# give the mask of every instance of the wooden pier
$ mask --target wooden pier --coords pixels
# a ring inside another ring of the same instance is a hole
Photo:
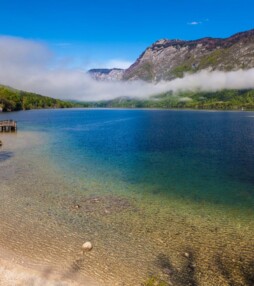
[[[2,120],[4,121],[0,121],[0,132],[16,132],[17,130],[17,122],[12,120]]]

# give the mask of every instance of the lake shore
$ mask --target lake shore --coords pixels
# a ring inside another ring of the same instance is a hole
[[[80,277],[69,277],[59,271],[46,266],[38,265],[34,265],[23,257],[21,258],[16,256],[12,253],[0,247],[0,285],[11,286],[15,285],[24,286],[35,286],[40,285],[49,286],[79,286],[83,285],[92,286],[99,286],[99,284],[91,279],[82,277],[82,281]]]

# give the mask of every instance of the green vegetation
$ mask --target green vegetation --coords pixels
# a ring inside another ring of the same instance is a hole
[[[230,110],[254,110],[254,89],[242,90],[224,90],[212,92],[203,92],[199,91],[195,92],[194,91],[173,93],[174,92],[169,92],[154,96],[144,100],[142,99],[136,99],[125,97],[118,98],[113,100],[80,103],[76,101],[63,101],[33,93],[16,90],[5,86],[0,86],[0,108],[3,111],[13,111],[34,109],[55,108],[87,107],[100,108],[100,107],[113,108],[155,108],[168,109],[172,108],[201,109]]]
[[[230,110],[254,110],[254,90],[220,90],[222,91],[208,92],[181,92],[174,94],[170,92],[154,96],[146,100],[133,99],[125,97],[126,98],[120,98],[108,101],[92,102],[88,103],[88,107],[92,107],[133,108],[179,108],[202,109]]]
[[[39,95],[34,93],[26,92],[17,90],[4,86],[0,86],[0,109],[5,112],[8,111],[14,111],[34,109],[49,108],[68,108],[77,106],[77,104],[56,99]]]

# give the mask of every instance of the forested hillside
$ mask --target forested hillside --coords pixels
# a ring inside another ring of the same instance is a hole
[[[0,109],[3,111],[10,111],[27,110],[31,109],[52,108],[67,108],[74,107],[76,104],[56,99],[40,95],[33,93],[22,91],[14,89],[4,86],[0,86]]]
[[[148,99],[140,100],[142,99],[134,99],[126,97],[119,98],[112,100],[107,101],[93,102],[89,103],[89,107],[106,107],[147,108],[181,108],[204,109],[229,110],[237,110],[241,109],[248,110],[254,110],[254,90],[220,90],[222,91],[210,92],[190,92],[174,93],[170,92],[155,96]]]

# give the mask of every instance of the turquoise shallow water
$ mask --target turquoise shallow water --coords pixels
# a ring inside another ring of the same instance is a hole
[[[2,216],[7,215],[10,211],[20,217],[20,209],[25,206],[28,210],[22,215],[30,219],[24,222],[23,231],[13,239],[13,246],[23,232],[22,242],[32,235],[29,230],[34,223],[31,215],[42,222],[37,235],[38,245],[27,251],[33,258],[32,249],[44,245],[43,257],[51,263],[56,260],[55,255],[47,257],[48,248],[56,250],[56,238],[44,231],[49,230],[58,236],[65,231],[67,236],[61,243],[69,242],[70,247],[68,251],[63,251],[61,258],[69,255],[73,261],[76,245],[81,244],[84,237],[95,240],[101,252],[94,251],[89,260],[96,268],[83,269],[83,260],[79,258],[74,260],[80,264],[80,269],[90,275],[95,276],[105,285],[114,281],[128,285],[137,285],[150,275],[158,275],[179,285],[230,285],[231,281],[237,281],[235,285],[250,285],[252,277],[246,279],[253,256],[251,249],[253,244],[254,162],[254,112],[169,111],[165,110],[80,110],[41,110],[4,114],[0,114],[0,118],[10,118],[18,121],[18,135],[5,135],[2,139],[14,147],[4,147],[0,152],[2,194],[12,206],[13,197],[20,206],[16,210],[11,207],[1,209]],[[180,253],[191,252],[190,258],[195,259],[196,268],[186,265],[186,258]],[[2,236],[4,240],[13,223],[10,219]],[[99,264],[106,256],[108,262],[106,270]],[[45,233],[45,239],[39,239],[40,231]],[[215,270],[212,275],[208,270],[211,266]],[[78,204],[82,207],[77,210],[72,208]],[[210,280],[216,272],[217,278]],[[231,274],[233,267],[237,273]],[[220,253],[223,248],[225,257]]]
[[[235,112],[211,112],[140,110],[46,110],[15,113],[7,116],[18,120],[20,130],[42,132],[48,138],[48,142],[40,151],[50,158],[59,168],[80,178],[87,174],[95,180],[109,181],[116,180],[129,183],[137,186],[137,191],[141,191],[138,186],[147,186],[149,191],[157,193],[161,192],[179,196],[183,196],[193,200],[206,200],[231,206],[238,205],[249,207],[253,207],[254,161],[254,134],[253,113]],[[247,195],[241,194],[242,188]]]

